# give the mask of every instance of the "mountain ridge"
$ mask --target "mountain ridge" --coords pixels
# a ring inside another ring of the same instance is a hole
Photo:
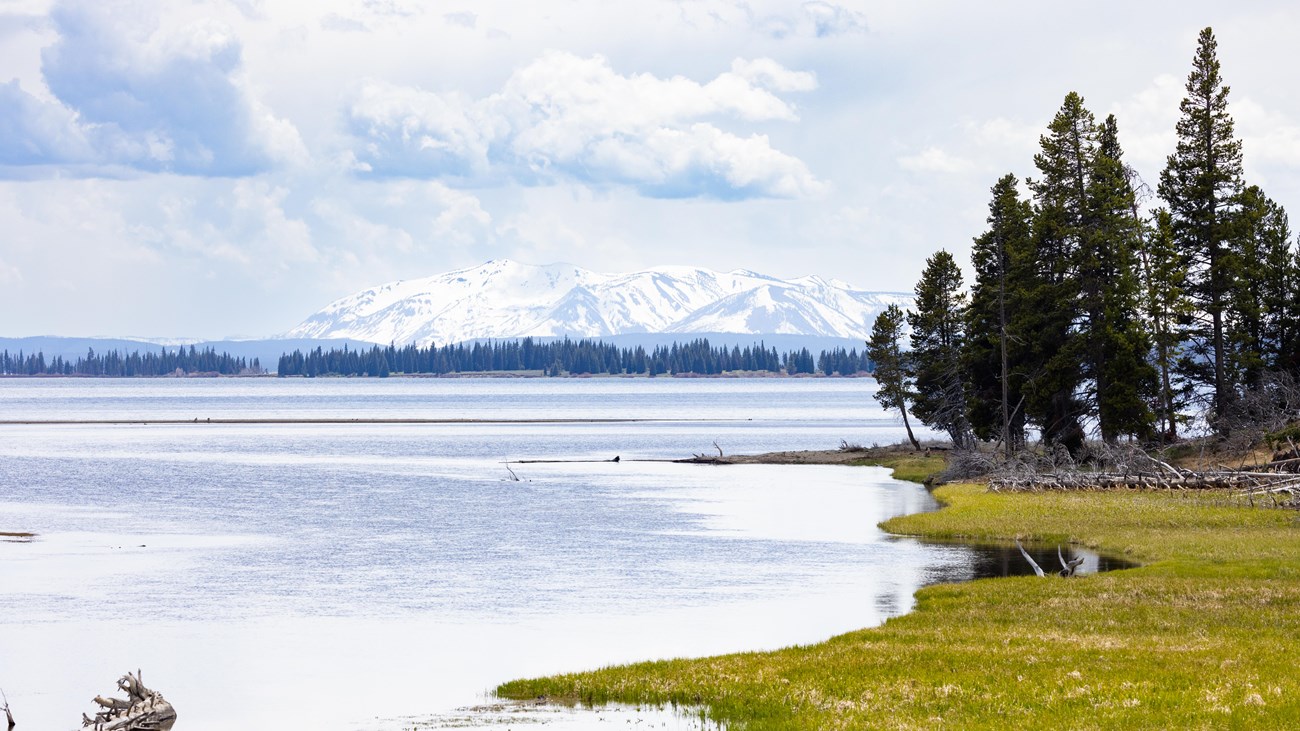
[[[530,337],[568,337],[593,338],[635,334],[675,334],[730,333],[755,336],[783,334],[865,341],[876,314],[890,304],[910,305],[912,293],[860,291],[840,281],[813,275],[784,280],[743,269],[721,272],[696,267],[662,266],[629,273],[601,274],[569,264],[531,265],[499,258],[482,264],[417,279],[388,282],[335,300],[280,336],[287,338],[345,338],[385,344],[443,344],[478,339],[501,339]]]

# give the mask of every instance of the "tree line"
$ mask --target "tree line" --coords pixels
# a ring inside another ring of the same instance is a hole
[[[159,353],[134,351],[130,353],[112,350],[97,355],[92,347],[86,355],[70,361],[58,355],[48,361],[42,352],[25,354],[21,351],[13,355],[7,350],[0,352],[0,375],[45,375],[123,377],[155,377],[182,374],[209,373],[224,375],[259,374],[263,372],[258,358],[247,359],[216,351],[209,346],[201,350],[192,345],[188,349],[181,347],[169,352],[165,347]]]
[[[594,339],[542,341],[526,339],[425,346],[375,346],[369,349],[314,349],[305,353],[298,350],[280,357],[277,371],[280,376],[359,376],[386,377],[391,374],[438,374],[532,371],[551,376],[593,374],[630,375],[717,375],[728,372],[758,372],[795,374],[853,375],[873,369],[863,350],[838,348],[822,351],[816,359],[807,348],[781,353],[761,342],[747,347],[712,346],[707,339],[656,347],[649,351],[642,347],[622,348]]]
[[[876,320],[866,352],[877,365],[878,401],[887,408],[900,410],[914,444],[907,408],[919,422],[949,435],[957,448],[995,441],[1010,453],[1024,446],[1028,430],[1036,430],[1045,444],[1079,452],[1089,431],[1110,444],[1126,438],[1150,443],[1175,441],[1190,419],[1199,416],[1213,432],[1224,436],[1249,423],[1262,403],[1281,405],[1300,376],[1300,266],[1285,209],[1243,178],[1241,142],[1235,135],[1212,28],[1201,31],[1176,128],[1177,144],[1158,177],[1156,205],[1147,205],[1152,191],[1125,161],[1114,114],[1098,122],[1078,93],[1069,93],[1042,137],[1025,197],[1018,179],[1009,173],[992,185],[986,231],[974,239],[970,259],[975,278],[968,289],[954,256],[942,250],[929,257],[917,286],[914,310],[891,307]]]

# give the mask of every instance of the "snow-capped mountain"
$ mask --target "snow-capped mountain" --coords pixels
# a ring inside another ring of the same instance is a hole
[[[338,299],[283,335],[288,338],[349,338],[379,343],[443,344],[474,339],[564,336],[595,337],[644,333],[701,333],[778,334],[865,339],[877,313],[893,302],[907,307],[913,299],[910,293],[860,291],[842,282],[814,277],[782,280],[742,269],[725,273],[690,267],[660,267],[628,274],[600,274],[567,264],[536,266],[495,259],[478,266],[421,279],[393,282]]]

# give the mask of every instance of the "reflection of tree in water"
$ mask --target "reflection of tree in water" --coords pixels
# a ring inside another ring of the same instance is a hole
[[[1028,575],[1034,575],[1034,570],[1015,545],[989,544],[966,545],[962,544],[970,561],[968,565],[947,567],[934,572],[929,583],[943,583],[975,579]],[[1080,558],[1084,560],[1078,570],[1080,574],[1094,573],[1135,567],[1137,564],[1116,558],[1073,549],[1063,545],[1059,549],[1061,555],[1068,563]],[[1024,550],[1047,572],[1054,575],[1060,567],[1057,544],[1027,544]]]

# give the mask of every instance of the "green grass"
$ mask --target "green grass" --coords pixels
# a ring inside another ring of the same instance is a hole
[[[898,479],[916,482],[924,482],[928,477],[937,473],[945,467],[945,459],[941,456],[925,456],[912,454],[867,457],[849,464],[860,466],[881,466],[893,469],[893,476]]]
[[[1300,526],[1296,512],[1227,506],[1224,495],[1184,492],[988,493],[982,485],[949,485],[934,492],[948,506],[938,512],[895,518],[884,525],[893,532],[942,538],[999,539],[1017,537],[1074,542],[1143,562],[1142,568],[1072,579],[1004,578],[922,588],[914,611],[876,628],[852,632],[818,644],[775,651],[645,663],[504,684],[496,690],[502,697],[705,706],[712,718],[746,729],[981,728],[1300,728]]]

